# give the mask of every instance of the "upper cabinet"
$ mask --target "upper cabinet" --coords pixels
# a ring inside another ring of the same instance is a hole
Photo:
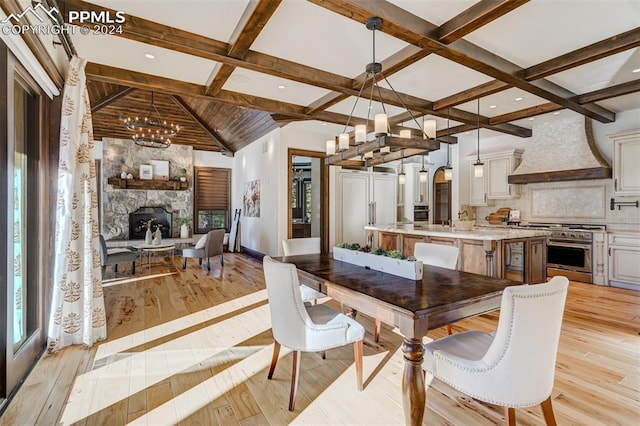
[[[511,150],[509,151],[486,155],[483,160],[486,165],[488,173],[488,198],[493,199],[509,199],[519,197],[519,185],[508,183],[508,177],[516,168],[520,163],[523,150]]]
[[[481,159],[484,163],[484,171],[482,177],[475,177],[473,164],[476,160],[476,156],[471,156],[467,157],[470,179],[469,183],[470,197],[470,205],[477,206],[486,206],[494,199],[510,199],[519,197],[519,185],[508,183],[508,177],[517,167],[520,163],[523,151],[516,149],[483,155],[481,155]]]
[[[640,169],[638,166],[638,158],[640,158],[640,129],[632,131],[609,135],[614,144],[613,164],[614,194],[618,196],[631,196],[640,195]]]

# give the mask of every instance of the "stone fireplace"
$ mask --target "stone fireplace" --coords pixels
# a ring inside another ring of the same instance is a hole
[[[145,230],[138,229],[134,234],[141,236],[132,237],[131,228],[140,228],[138,221],[149,219],[139,218],[131,225],[131,214],[139,213],[149,215],[158,219],[162,216],[166,222],[163,223],[162,234],[163,238],[179,238],[179,217],[192,216],[193,206],[193,147],[174,144],[163,150],[137,146],[131,140],[105,139],[103,147],[101,208],[102,212],[101,232],[106,240],[144,239]],[[183,168],[187,170],[187,178],[188,186],[187,190],[124,189],[108,184],[107,179],[111,177],[120,177],[122,172],[131,173],[136,180],[139,176],[140,165],[150,164],[150,160],[169,160],[169,178],[180,176],[179,170]],[[160,209],[150,213],[143,213],[147,209]]]
[[[142,207],[129,214],[129,240],[135,240],[144,239],[147,231],[147,224],[151,222],[151,231],[154,232],[160,227],[162,238],[170,238],[172,235],[172,213],[167,211],[161,207]]]

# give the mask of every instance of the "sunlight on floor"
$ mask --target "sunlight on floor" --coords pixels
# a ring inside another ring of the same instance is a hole
[[[139,332],[130,334],[124,337],[103,343],[98,346],[94,363],[97,363],[103,359],[110,356],[147,343],[151,341],[188,328],[210,321],[233,312],[244,307],[268,300],[266,290],[261,290],[245,296],[196,312]]]
[[[271,326],[268,306],[264,305],[259,307],[190,333],[157,345],[141,352],[134,353],[118,352],[104,367],[95,369],[78,377],[74,384],[62,417],[62,424],[72,424],[121,400],[144,390],[159,382],[201,363],[218,353],[268,330]],[[143,335],[147,340],[151,334],[155,340],[160,335],[160,331]],[[202,315],[195,315],[192,321],[204,321]]]

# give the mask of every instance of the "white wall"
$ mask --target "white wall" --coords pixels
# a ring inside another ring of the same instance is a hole
[[[234,163],[233,158],[225,156],[218,152],[201,151],[193,150],[193,163],[194,167],[208,167],[227,168],[232,169]]]

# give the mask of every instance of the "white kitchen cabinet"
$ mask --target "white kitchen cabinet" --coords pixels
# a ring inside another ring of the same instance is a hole
[[[640,195],[640,169],[638,166],[638,160],[640,157],[640,130],[631,131],[609,135],[614,144],[613,165],[614,191],[614,195],[621,196],[631,196]]]
[[[350,170],[344,170],[339,173],[338,180],[339,195],[337,209],[337,242],[344,242],[365,244],[365,237],[364,226],[369,225],[376,225],[391,224],[396,222],[397,175],[393,173],[386,173]]]
[[[512,150],[508,151],[481,156],[481,160],[485,163],[487,174],[487,198],[492,199],[510,199],[519,197],[519,185],[511,184],[508,183],[508,176],[514,171],[521,161],[522,150]]]
[[[640,290],[640,234],[635,234],[613,233],[608,236],[609,272],[609,285],[611,286],[631,289],[636,290]]]
[[[469,205],[474,206],[485,206],[489,205],[488,193],[487,164],[484,164],[483,169],[483,177],[475,177],[474,170],[475,157],[471,158],[467,157],[469,173]]]

